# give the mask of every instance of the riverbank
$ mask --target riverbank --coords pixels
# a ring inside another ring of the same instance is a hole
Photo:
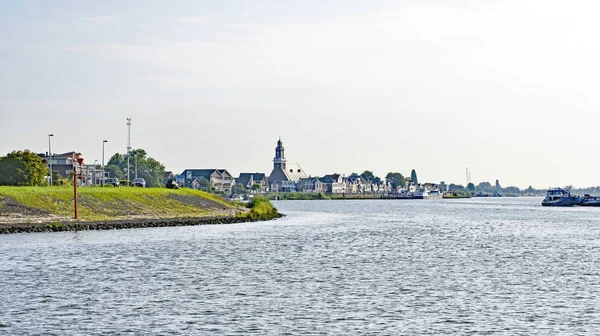
[[[189,189],[143,188],[124,187],[120,188],[79,188],[78,193],[78,207],[79,219],[75,220],[73,213],[73,189],[66,187],[0,187],[0,233],[64,231],[117,229],[168,226],[179,226],[235,223],[276,219],[282,217],[266,198],[258,198],[246,205],[230,203],[214,195],[201,191]]]
[[[268,198],[272,200],[358,200],[362,199],[369,200],[379,199],[384,200],[394,199],[399,200],[409,200],[414,198],[400,194],[386,193],[314,193],[292,192],[287,193],[272,193],[268,195]],[[447,192],[442,195],[444,199],[468,198],[472,197],[467,193],[451,192]]]

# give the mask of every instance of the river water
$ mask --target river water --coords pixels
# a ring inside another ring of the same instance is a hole
[[[435,335],[492,334],[599,334],[600,325],[600,208],[542,208],[540,198],[482,198],[466,200],[413,201],[399,200],[314,201],[283,201],[274,203],[287,217],[276,221],[245,224],[102,231],[0,235],[0,335],[171,335],[276,334],[305,335],[322,334]]]

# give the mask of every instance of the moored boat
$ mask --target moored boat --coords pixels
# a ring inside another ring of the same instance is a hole
[[[580,205],[581,200],[578,196],[571,195],[570,191],[562,188],[553,188],[548,190],[546,196],[542,202],[542,206],[571,206]]]
[[[438,189],[429,190],[425,188],[420,188],[420,189],[414,192],[412,196],[413,199],[442,199],[443,195],[441,191]]]
[[[594,196],[590,196],[589,194],[585,194],[583,198],[581,198],[579,205],[584,206],[600,206],[600,197]]]

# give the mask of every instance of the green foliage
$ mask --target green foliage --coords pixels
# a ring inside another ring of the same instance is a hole
[[[411,173],[411,177],[410,177],[412,182],[415,182],[413,183],[418,184],[418,179],[417,174],[415,169],[412,169]]]
[[[115,166],[119,169],[110,168],[112,169],[111,177],[126,178],[127,174],[127,159],[129,156],[130,170],[130,179],[133,180],[135,172],[136,159],[137,161],[137,176],[144,179],[147,187],[156,187],[163,186],[163,180],[165,169],[164,165],[153,158],[147,156],[147,152],[142,149],[134,149],[128,154],[115,153],[109,160],[107,168],[110,166]],[[117,174],[117,170],[122,172],[122,176],[113,176],[112,173]]]
[[[254,191],[260,190],[262,187],[263,186],[259,183],[256,183],[252,185],[251,189]]]
[[[475,189],[475,185],[473,183],[469,183],[467,186],[467,188],[469,191],[473,191],[474,193]]]
[[[202,177],[199,179],[199,183],[200,189],[208,191],[209,190],[214,191],[217,190],[213,187],[211,185],[209,180],[203,177]],[[242,187],[243,189],[243,184]]]
[[[388,180],[391,184],[393,189],[396,190],[398,186],[403,187],[405,186],[405,180],[404,176],[400,173],[396,172],[389,172],[386,176],[386,180]]]
[[[443,196],[446,198],[470,198],[472,195],[471,191],[464,189],[460,190],[455,190],[449,195],[451,196]]]
[[[462,185],[458,185],[453,183],[449,185],[448,189],[449,191],[460,190],[461,190],[466,188]]]
[[[124,180],[126,177],[125,175],[118,165],[112,164],[108,164],[110,165],[105,166],[105,172],[109,172],[108,177],[112,178],[116,178],[120,180]]]
[[[48,168],[43,160],[36,154],[28,150],[22,151],[14,151],[1,158],[0,156],[0,185],[23,186],[37,186],[48,185],[45,177],[48,173]]]
[[[271,198],[275,199],[284,200],[310,200],[327,199],[331,198],[326,195],[327,194],[321,193],[312,193],[294,192],[291,192],[287,193],[273,193],[271,194]]]
[[[501,188],[502,192],[509,194],[520,194],[521,191],[520,188],[519,188],[515,186],[511,186],[507,187],[502,189]]]
[[[280,217],[280,215],[269,200],[268,198],[261,196],[254,196],[246,205],[250,210],[249,212],[238,215],[241,217],[250,219],[254,220],[265,219],[272,219]]]
[[[375,178],[375,177],[372,171],[365,170],[360,176],[366,180],[367,181],[372,183]]]
[[[493,186],[492,186],[490,182],[480,182],[476,187],[476,191],[479,192],[488,192],[490,193],[495,191]]]
[[[59,172],[55,170],[53,170],[52,173],[52,177],[53,185],[57,185],[58,182],[63,179]]]
[[[246,195],[247,193],[246,189],[243,184],[239,183],[235,185],[233,191],[232,189],[232,193],[238,194],[241,195]]]

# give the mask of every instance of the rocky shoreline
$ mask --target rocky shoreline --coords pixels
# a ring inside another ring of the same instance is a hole
[[[128,229],[158,227],[192,226],[203,225],[233,224],[238,223],[264,221],[283,217],[282,213],[272,218],[250,218],[234,216],[220,217],[179,218],[144,219],[104,221],[78,221],[62,222],[40,223],[22,223],[0,224],[0,234],[43,232],[77,231],[92,230],[109,230]]]

